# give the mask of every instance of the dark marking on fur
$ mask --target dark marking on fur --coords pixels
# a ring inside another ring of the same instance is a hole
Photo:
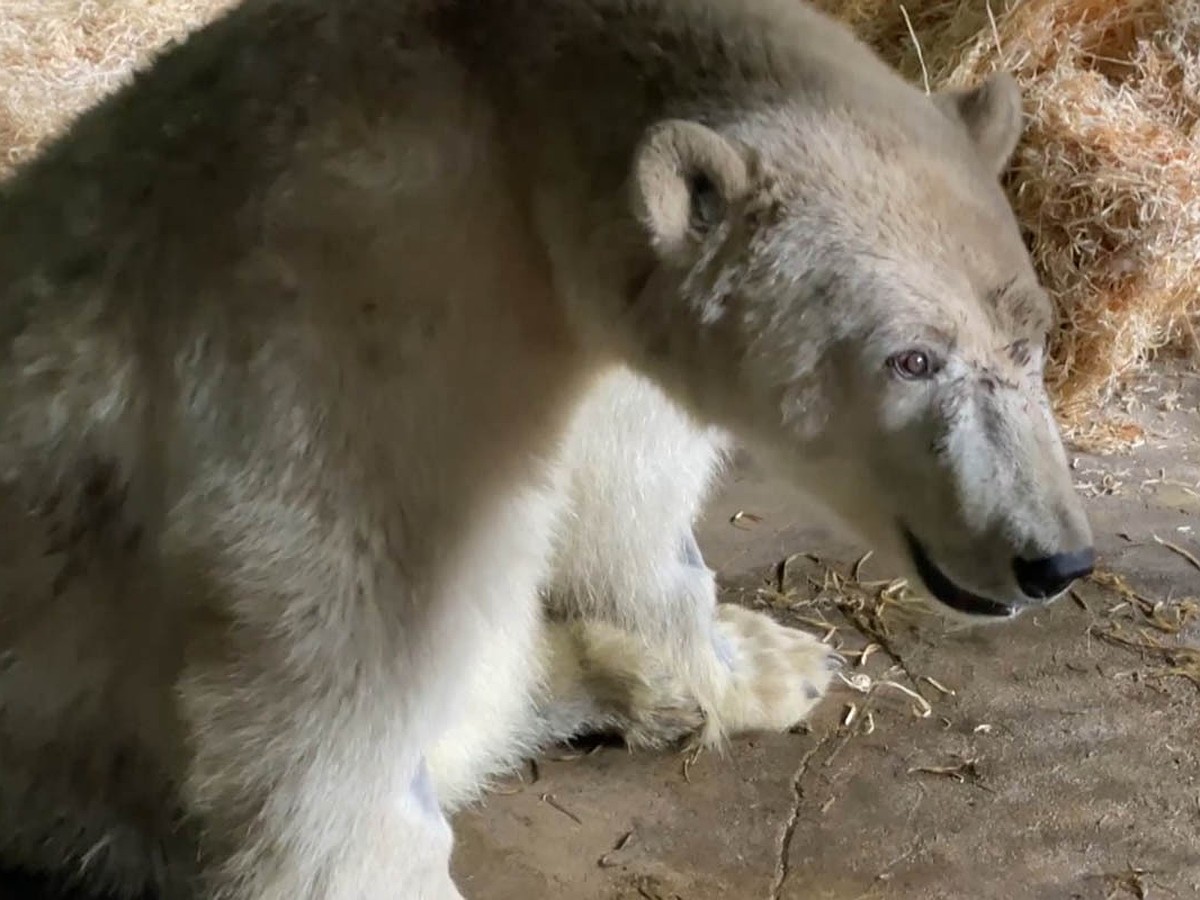
[[[117,468],[113,461],[94,459],[85,467],[84,476],[72,532],[73,538],[80,539],[89,534],[98,535],[115,522],[120,514],[127,495],[127,487],[119,482]]]
[[[445,323],[443,316],[423,316],[420,321],[420,332],[423,340],[431,343],[436,340],[442,331]]]
[[[801,299],[805,304],[818,305],[828,308],[839,300],[839,289],[842,279],[837,275],[830,273],[822,273],[813,277],[804,287],[805,293]]]
[[[63,594],[73,580],[85,572],[85,565],[76,552],[69,552],[66,559],[51,585],[51,596],[56,599]]]
[[[123,523],[128,494],[128,485],[121,479],[116,462],[92,457],[79,466],[74,508],[63,503],[63,491],[52,494],[36,508],[43,518],[49,518],[45,555],[64,554],[61,568],[51,584],[51,596],[57,597],[67,590],[73,581],[86,573],[90,560],[132,555],[139,549],[145,531],[140,523]]]
[[[135,770],[136,756],[127,746],[118,746],[113,753],[110,763],[110,768],[113,780],[118,783],[123,783]]]
[[[988,291],[984,300],[994,308],[999,309],[1003,307],[1007,299],[1010,292],[1016,283],[1017,279],[1013,277],[994,288]]]
[[[1044,290],[1035,285],[1018,284],[1018,280],[1014,278],[1002,286],[989,293],[988,300],[994,304],[1000,326],[1016,332],[1035,335],[1040,339],[1049,328],[1053,319],[1053,305]]]
[[[741,220],[744,226],[752,235],[741,235],[747,245],[751,244],[753,233],[767,230],[783,221],[788,213],[787,207],[779,193],[780,189],[775,175],[761,173],[761,155],[752,148],[748,148],[750,173],[751,180],[759,182],[759,189],[750,193],[743,202],[743,207]]]
[[[61,490],[55,490],[35,503],[29,510],[31,515],[41,518],[49,517],[56,512],[63,499],[63,494]]]
[[[940,416],[942,421],[948,423],[952,422],[958,417],[961,407],[966,400],[970,384],[969,380],[965,375],[955,379],[950,385],[940,404]]]
[[[1023,368],[1028,365],[1031,360],[1031,353],[1029,341],[1026,339],[1018,339],[1010,344],[1006,349],[1011,360],[1018,366]]]
[[[371,553],[371,540],[365,532],[356,529],[352,537],[352,548],[356,556],[365,557]]]
[[[62,553],[69,549],[69,544],[63,527],[56,523],[49,527],[44,555],[50,556]]]

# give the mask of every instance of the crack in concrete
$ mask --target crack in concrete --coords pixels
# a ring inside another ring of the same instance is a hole
[[[790,853],[799,819],[803,797],[802,783],[808,772],[813,760],[837,734],[831,731],[825,734],[801,759],[791,779],[792,801],[788,816],[777,843],[778,848],[773,881],[767,900],[781,900],[783,890],[790,875]],[[864,639],[879,645],[882,651],[894,661],[917,692],[923,696],[919,681],[910,670],[902,655],[887,638],[868,628],[857,616],[842,610],[843,616]],[[851,735],[846,735],[847,742]]]
[[[790,874],[790,851],[800,813],[800,808],[803,797],[802,781],[806,775],[812,760],[833,735],[827,733],[801,759],[791,779],[792,802],[788,817],[778,841],[778,850],[773,881],[767,900],[780,900],[783,888]]]

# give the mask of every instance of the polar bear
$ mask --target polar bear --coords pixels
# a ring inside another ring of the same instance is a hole
[[[246,0],[91,111],[0,190],[0,859],[129,895],[216,900],[446,900],[460,896],[447,870],[452,838],[446,815],[527,750],[584,728],[614,728],[640,746],[793,724],[821,697],[837,659],[816,639],[716,599],[690,527],[730,441],[738,440],[908,570],[951,610],[995,621],[1052,599],[1092,566],[1091,536],[1040,381],[1050,311],[997,180],[1019,136],[1019,95],[1008,77],[930,97],[906,84],[840,26],[796,0]]]

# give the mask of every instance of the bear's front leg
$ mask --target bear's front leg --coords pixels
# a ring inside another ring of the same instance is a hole
[[[629,371],[615,371],[595,386],[576,416],[565,450],[570,496],[546,597],[551,616],[566,623],[551,628],[546,667],[551,683],[545,716],[558,734],[595,727],[618,729],[633,744],[653,746],[674,740],[696,725],[698,707],[703,717],[703,739],[711,743],[734,733],[783,729],[802,721],[825,693],[839,660],[830,648],[809,635],[781,625],[765,615],[718,602],[714,574],[706,565],[692,530],[720,464],[727,438],[701,426],[651,384]]]
[[[413,665],[422,643],[418,627],[401,642],[363,596],[350,593],[298,610],[295,606],[270,628],[246,621],[224,625],[195,650],[180,690],[189,759],[183,791],[187,812],[199,820],[204,899],[213,900],[462,900],[448,873],[452,834],[434,795],[423,752],[444,698],[436,696],[438,684]]]

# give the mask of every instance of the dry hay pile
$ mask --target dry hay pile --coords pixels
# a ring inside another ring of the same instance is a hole
[[[83,110],[125,81],[136,66],[145,62],[153,52],[190,31],[232,4],[234,0],[0,0],[0,179],[35,152],[44,141]]]
[[[1131,429],[1097,428],[1096,407],[1110,398],[1124,376],[1168,343],[1195,354],[1200,349],[1194,329],[1200,306],[1200,62],[1200,0],[991,0],[817,0],[818,4],[844,19],[909,77],[934,87],[972,84],[998,67],[1014,72],[1024,89],[1029,126],[1007,184],[1041,275],[1058,303],[1062,321],[1054,341],[1049,380],[1061,418],[1082,438],[1133,437]]]
[[[1042,275],[1063,313],[1048,377],[1063,421],[1077,429],[1095,422],[1094,410],[1148,354],[1170,343],[1195,349],[1200,239],[1200,0],[1006,0],[871,0],[815,0],[844,19],[910,77],[933,86],[970,84],[999,66],[1016,73],[1025,91],[1030,126],[1010,177],[1011,194]],[[79,111],[121,82],[154,49],[219,12],[235,0],[0,0],[0,177]]]

